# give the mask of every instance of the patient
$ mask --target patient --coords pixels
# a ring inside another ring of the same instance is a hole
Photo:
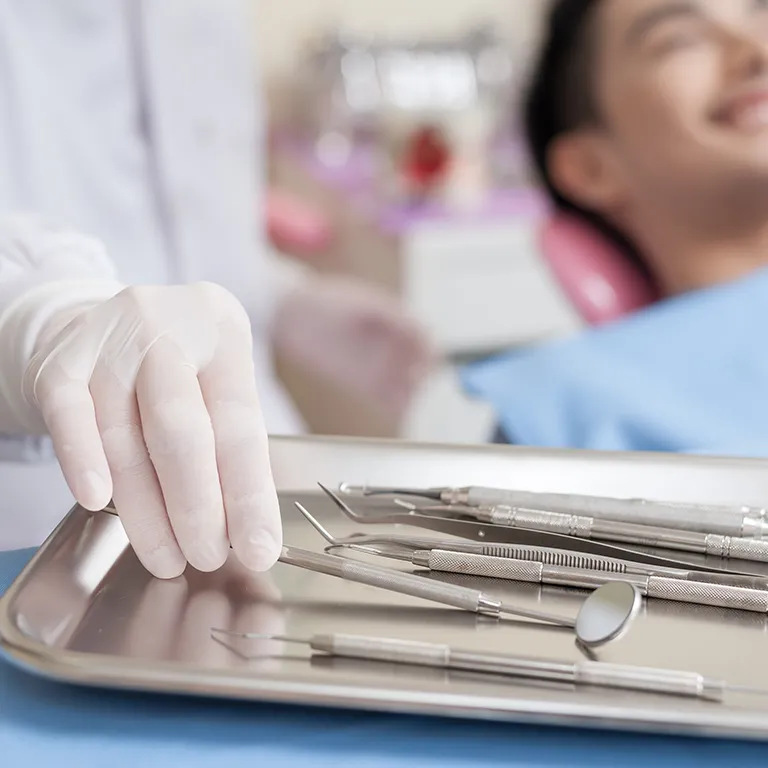
[[[597,227],[643,269],[664,296],[670,297],[752,278],[768,261],[768,0],[558,0],[553,4],[526,103],[527,136],[537,169],[556,206]]]
[[[527,136],[539,171],[557,205],[583,215],[628,246],[667,294],[674,294],[737,278],[768,262],[768,1],[752,0],[558,0],[551,11],[548,33],[527,102]]]

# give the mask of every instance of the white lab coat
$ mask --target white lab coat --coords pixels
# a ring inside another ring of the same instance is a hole
[[[265,418],[272,434],[299,431],[301,422],[274,377],[269,360],[267,335],[274,298],[258,214],[262,168],[260,108],[250,45],[252,31],[246,2],[239,0],[0,0],[0,212],[30,211],[101,239],[122,283],[160,283],[210,280],[221,284],[239,296],[253,317],[256,365]],[[17,437],[0,436],[0,548],[39,544],[73,502],[56,463]],[[0,314],[9,298],[2,290],[4,254],[0,248]]]

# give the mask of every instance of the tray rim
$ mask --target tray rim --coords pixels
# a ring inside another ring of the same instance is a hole
[[[763,713],[728,712],[726,719],[713,708],[711,715],[703,716],[700,711],[659,719],[659,711],[651,705],[641,708],[618,708],[608,705],[558,703],[556,712],[545,702],[515,699],[480,699],[476,695],[451,693],[431,694],[378,689],[375,696],[362,686],[291,682],[268,675],[260,678],[258,687],[232,684],[242,676],[242,670],[197,672],[194,685],[190,685],[186,670],[195,669],[191,665],[175,662],[163,663],[118,659],[106,655],[67,651],[55,651],[34,642],[13,643],[0,635],[0,658],[27,673],[51,682],[96,690],[192,697],[200,699],[235,701],[260,705],[271,704],[406,716],[419,716],[526,725],[684,737],[737,740],[768,741],[768,731]],[[478,707],[478,701],[520,703],[521,707]],[[132,669],[145,671],[144,676],[128,677],[121,673]],[[212,687],[211,681],[221,681]]]

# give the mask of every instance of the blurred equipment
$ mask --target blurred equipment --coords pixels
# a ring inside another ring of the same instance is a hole
[[[333,241],[333,229],[330,222],[315,208],[287,193],[271,190],[266,199],[266,219],[267,233],[274,246],[283,253],[299,259],[311,261],[313,257],[327,249]]]
[[[449,157],[456,166],[466,154],[482,152],[486,166],[497,171],[492,183],[505,186],[520,168],[510,167],[508,145],[512,134],[510,123],[518,68],[511,47],[488,26],[474,29],[456,39],[420,40],[367,39],[338,32],[327,35],[309,48],[297,78],[296,116],[314,145],[318,161],[329,166],[345,165],[358,145],[372,143],[382,150],[377,170],[383,191],[402,193],[400,173],[403,161],[409,168],[415,146],[433,153],[442,172]]]
[[[419,200],[430,194],[432,190],[442,182],[450,165],[451,155],[450,147],[441,129],[436,127],[427,125],[415,131],[405,151],[402,166],[402,171],[406,187],[406,192],[411,199]]]

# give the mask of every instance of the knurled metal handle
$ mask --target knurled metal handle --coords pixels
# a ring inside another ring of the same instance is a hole
[[[710,606],[764,613],[768,613],[768,592],[738,587],[720,585],[652,576],[647,579],[647,596],[651,597]]]
[[[413,553],[413,563],[417,565],[423,565],[431,570],[469,575],[528,582],[540,583],[543,569],[543,565],[539,562],[521,561],[489,556],[436,550]]]
[[[699,571],[689,573],[688,579],[694,581],[740,587],[755,590],[768,590],[768,580],[764,577],[754,577],[731,574],[725,572],[711,573]]]
[[[760,562],[768,562],[768,542],[754,539],[730,537],[711,534],[705,538],[706,553],[720,557],[755,561]]]
[[[606,497],[576,494],[537,492],[483,488],[469,488],[465,500],[470,506],[483,507],[501,506],[530,508],[577,515],[599,519],[669,528],[669,517],[675,513],[679,523],[670,527],[691,531],[712,532],[722,535],[751,535],[748,531],[742,532],[742,522],[745,517],[752,516],[759,519],[764,516],[764,510],[758,508],[662,501],[646,499]]]
[[[489,521],[493,524],[510,527],[533,529],[543,529],[552,532],[575,536],[590,536],[593,521],[589,518],[573,515],[518,508],[498,507],[488,512],[487,516]]]

